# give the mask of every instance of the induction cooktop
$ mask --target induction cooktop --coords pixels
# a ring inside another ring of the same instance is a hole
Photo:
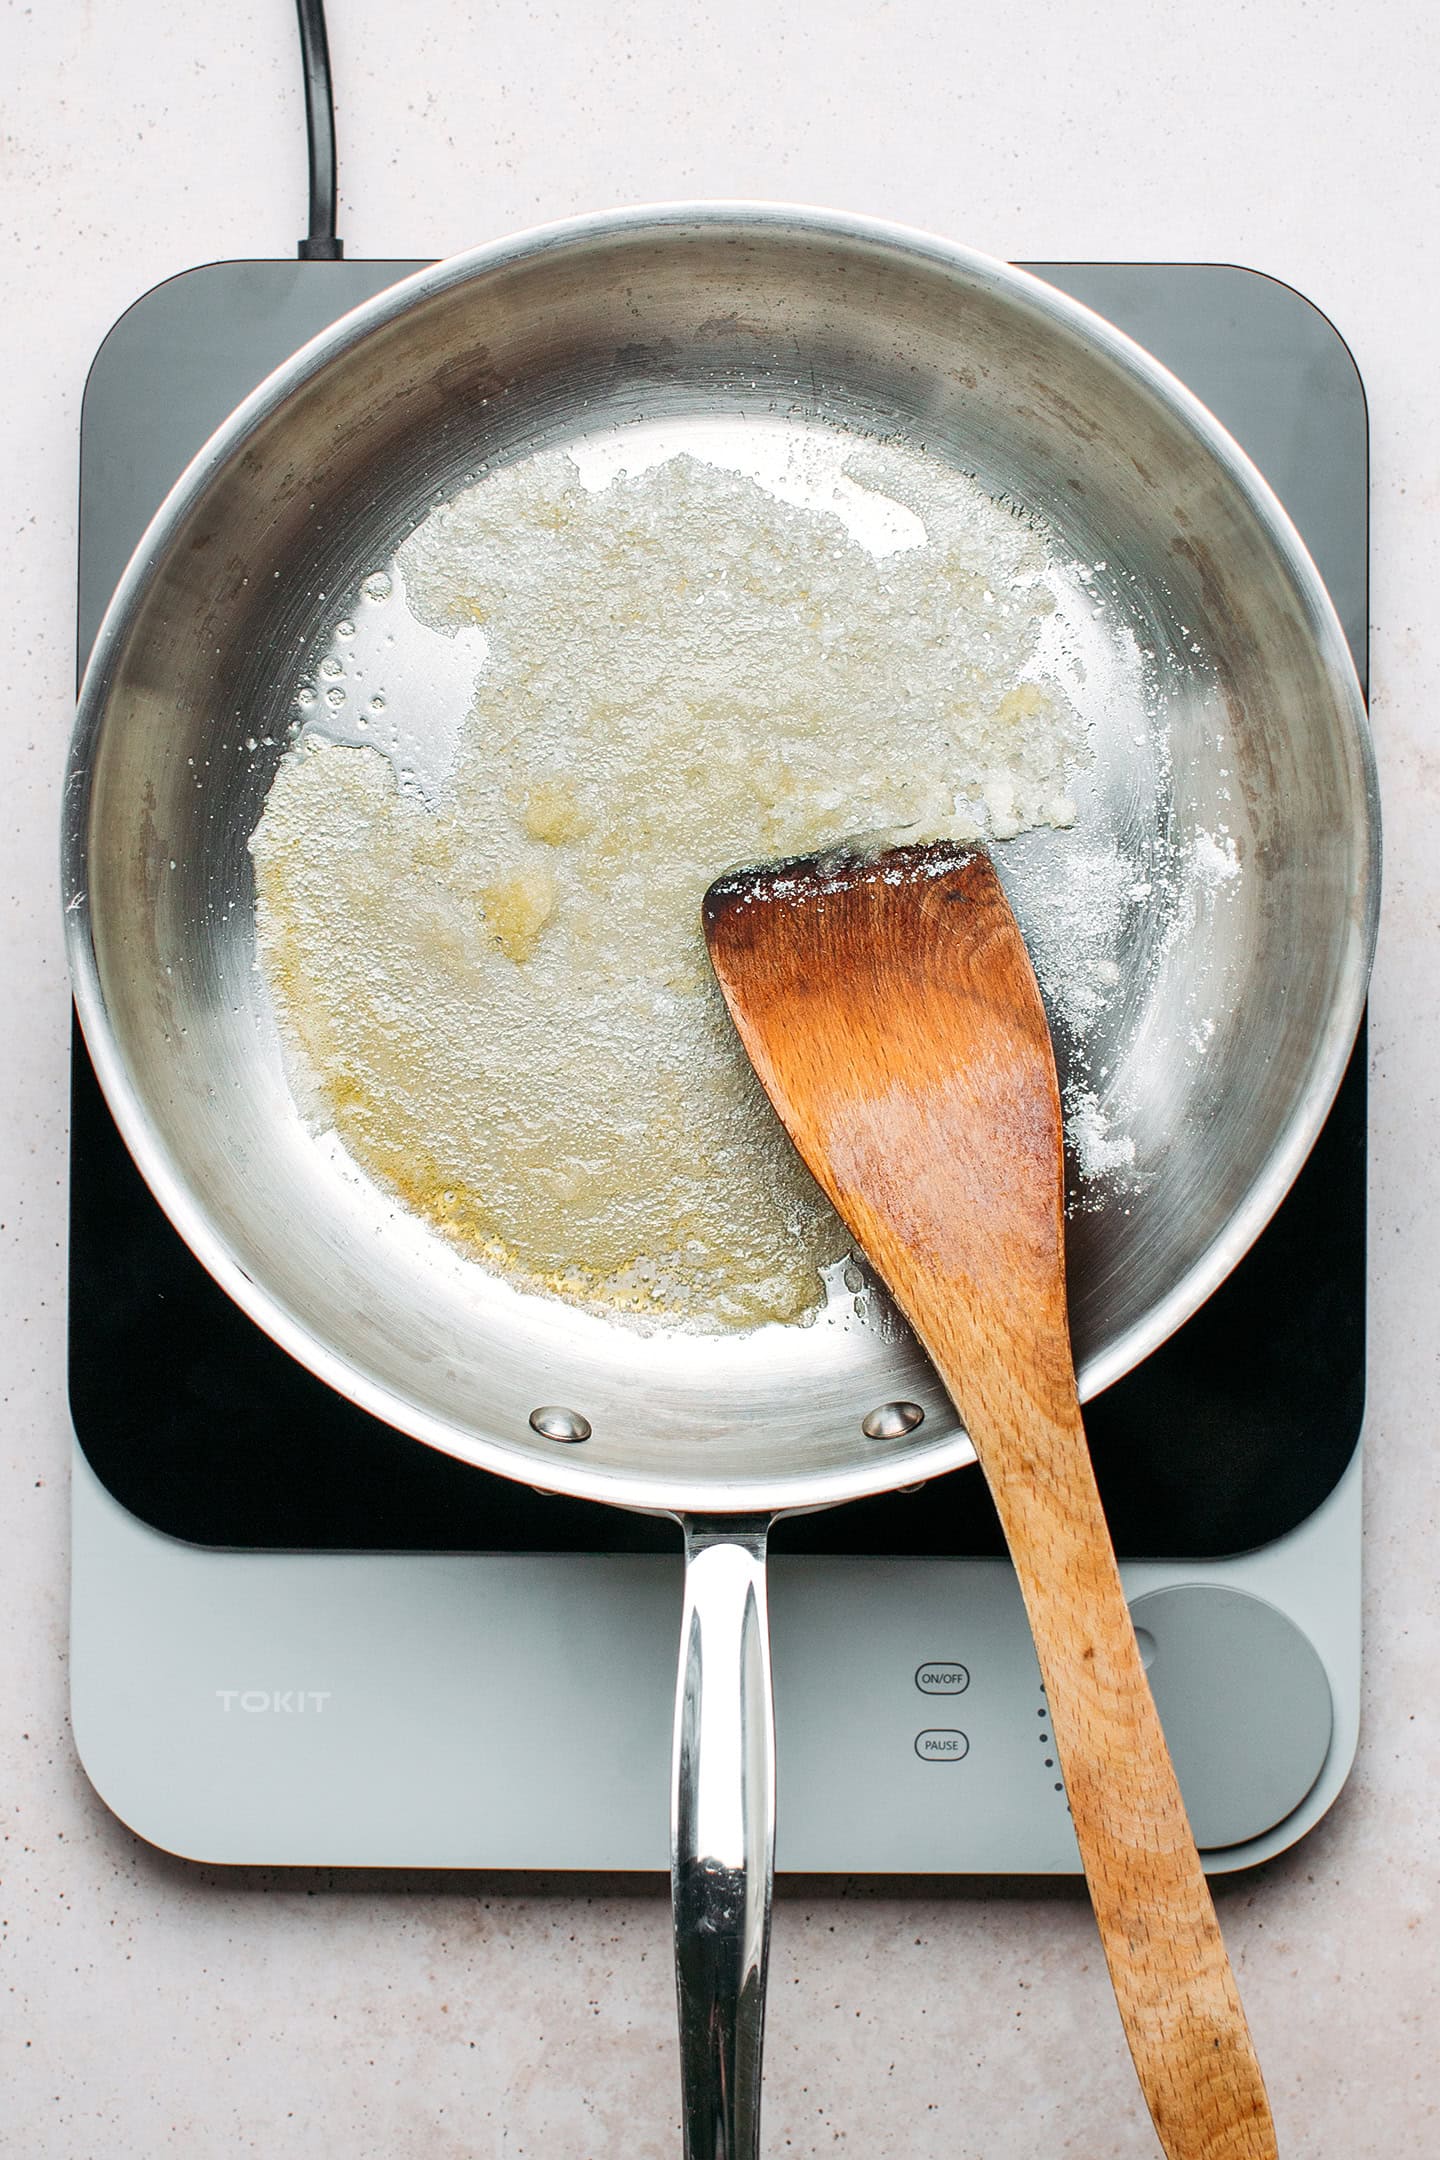
[[[680,1571],[674,1525],[539,1493],[472,1469],[406,1439],[332,1392],[259,1332],[194,1260],[148,1192],[110,1120],[77,1030],[72,1067],[70,1394],[76,1435],[73,1702],[81,1759],[114,1810],[153,1842],[204,1860],[662,1869]],[[1211,1868],[1239,1867],[1293,1842],[1333,1800],[1353,1757],[1358,1695],[1358,1454],[1365,1391],[1365,1077],[1363,1038],[1319,1142],[1273,1221],[1226,1283],[1165,1345],[1086,1408],[1096,1471],[1196,1835]],[[784,1522],[771,1543],[782,1869],[1069,1872],[1078,1866],[1029,1637],[984,1481],[973,1467],[923,1487]],[[1210,404],[1277,487],[1325,576],[1365,678],[1368,436],[1362,387],[1336,330],[1288,285],[1227,265],[1030,265],[1137,336]],[[108,335],[86,385],[81,439],[80,660],[144,524],[192,452],[266,372],[327,323],[418,264],[255,261],[197,268],[144,295]]]

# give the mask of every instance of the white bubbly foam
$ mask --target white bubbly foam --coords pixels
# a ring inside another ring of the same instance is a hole
[[[692,455],[536,455],[499,470],[431,513],[356,609],[407,608],[443,639],[462,694],[424,772],[396,755],[408,725],[403,678],[385,690],[391,754],[335,730],[355,667],[320,670],[316,721],[281,764],[254,839],[260,947],[301,1101],[375,1177],[512,1280],[603,1307],[706,1328],[801,1317],[822,1301],[821,1274],[849,1240],[786,1142],[735,1040],[708,968],[698,915],[705,886],[729,865],[817,850],[847,837],[997,839],[1076,818],[1071,784],[1088,759],[1086,731],[1046,654],[1053,562],[1043,534],[963,476],[915,455],[839,437],[819,451],[759,443],[753,476]],[[364,644],[348,619],[337,653]]]

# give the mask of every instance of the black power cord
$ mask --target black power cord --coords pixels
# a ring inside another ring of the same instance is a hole
[[[332,83],[323,0],[296,0],[303,63],[309,164],[309,232],[298,244],[298,259],[309,261],[335,261],[343,259],[343,242],[336,237],[337,189],[337,164]]]

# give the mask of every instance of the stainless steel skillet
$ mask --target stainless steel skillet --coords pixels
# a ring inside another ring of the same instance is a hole
[[[692,1518],[679,1730],[706,1760],[706,1781],[682,1789],[677,1870],[680,1915],[704,1903],[683,1967],[697,2020],[690,2069],[693,2132],[719,2106],[737,2153],[753,2085],[720,2067],[728,2046],[757,2069],[771,1782],[760,1551],[766,1518],[917,1480],[970,1459],[968,1443],[909,1340],[838,1301],[821,1325],[722,1339],[649,1335],[509,1291],[403,1216],[306,1129],[291,1100],[253,955],[248,840],[285,741],[301,670],[353,592],[433,502],[478,469],[543,444],[661,423],[834,424],[923,444],[1036,511],[1089,573],[1073,609],[1105,603],[1131,693],[1096,719],[1097,765],[1080,825],[1133,864],[1136,899],[1115,933],[1121,982],[1087,1035],[1088,1074],[1058,1017],[1061,1054],[1133,1152],[1120,1183],[1083,1184],[1071,1235],[1072,1317],[1084,1392],[1093,1393],[1151,1349],[1221,1280],[1276,1206],[1324,1116],[1357,1023],[1373,937],[1378,878],[1373,776],[1359,695],[1339,628],[1294,532],[1240,453],[1170,376],[1085,310],[1020,274],[934,240],[809,211],[681,207],[580,221],[441,264],[345,319],[262,386],[194,464],[147,534],[101,631],[83,693],[66,808],[66,898],[78,1003],[101,1081],[142,1169],[198,1254],[256,1321],[342,1391],[421,1440],[529,1483]],[[1017,842],[1002,857],[1017,911],[1042,943],[1058,904],[1037,849]],[[568,1443],[563,1418],[530,1418],[545,1405],[580,1414],[591,1437]],[[870,1415],[896,1400],[924,1408],[918,1427]]]

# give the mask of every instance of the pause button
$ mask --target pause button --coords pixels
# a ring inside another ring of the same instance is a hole
[[[915,1740],[915,1752],[923,1760],[929,1762],[951,1762],[963,1759],[968,1752],[969,1744],[967,1735],[959,1730],[931,1729],[920,1733]]]

